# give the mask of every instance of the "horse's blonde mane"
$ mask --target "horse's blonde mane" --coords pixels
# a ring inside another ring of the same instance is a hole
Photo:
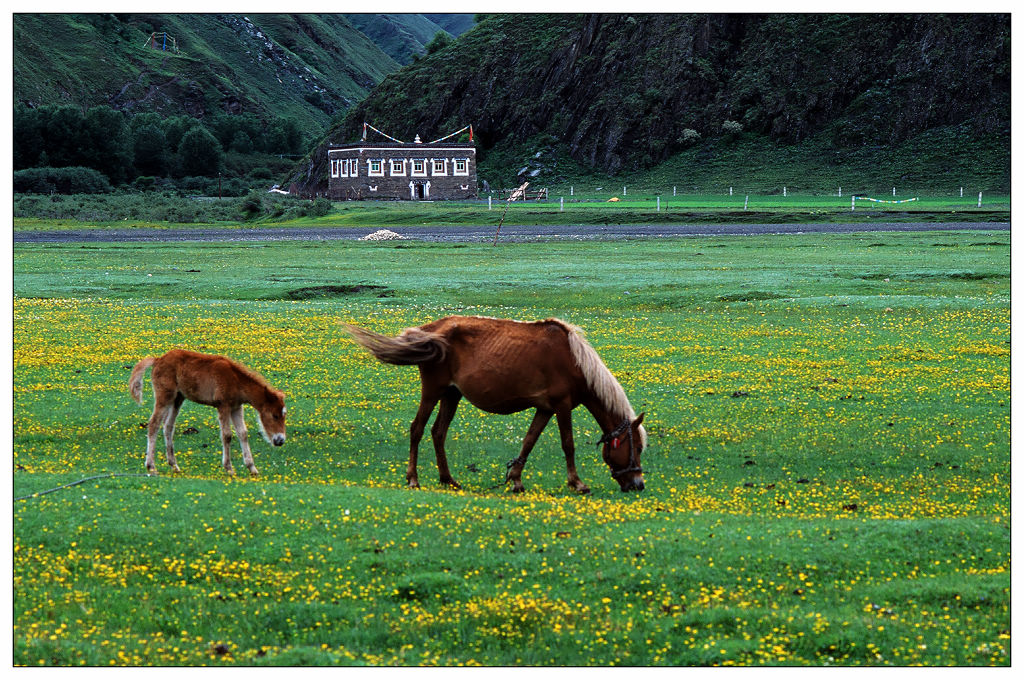
[[[548,319],[565,327],[571,352],[589,387],[614,418],[634,420],[636,415],[622,387],[606,366],[594,349],[585,338],[581,328],[558,319]],[[643,448],[647,447],[647,438],[645,430],[641,424],[639,431]]]

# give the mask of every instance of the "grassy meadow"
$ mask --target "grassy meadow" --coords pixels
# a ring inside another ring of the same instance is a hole
[[[1010,665],[1010,237],[1008,231],[826,234],[536,243],[305,242],[15,245],[13,255],[13,663],[20,665],[841,665]],[[439,487],[429,435],[420,445],[420,491],[404,489],[408,431],[420,394],[416,368],[379,365],[346,338],[340,321],[390,333],[453,313],[533,319],[557,316],[580,326],[646,420],[645,493],[621,494],[593,445],[600,431],[583,408],[574,413],[578,468],[592,495],[570,492],[554,423],[543,434],[522,476],[527,492],[513,496],[500,484],[533,414],[485,415],[463,400],[448,436],[449,461],[461,492]],[[145,423],[153,403],[147,375],[142,409],[127,395],[127,376],[137,360],[176,347],[228,354],[260,371],[288,396],[288,442],[276,450],[258,438],[254,412],[246,410],[259,478],[246,475],[235,440],[236,478],[223,475],[215,410],[188,402],[181,411],[175,444],[182,475],[169,474],[158,438],[158,477],[144,477]],[[107,472],[120,474],[41,495],[32,495]]]

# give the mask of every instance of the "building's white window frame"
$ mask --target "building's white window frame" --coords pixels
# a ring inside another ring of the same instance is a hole
[[[353,158],[349,160],[349,177],[358,177],[358,159]]]
[[[346,179],[349,175],[349,159],[343,159],[338,162],[339,164],[339,172],[338,176]]]
[[[384,164],[384,159],[367,159],[367,175],[371,177],[385,177]],[[373,169],[375,164],[377,165],[377,170]]]
[[[333,178],[337,178],[339,175],[339,161],[336,159],[331,159],[330,164],[330,176]]]
[[[431,168],[432,172],[430,173],[434,176],[447,176],[447,165],[448,159],[432,159]],[[437,170],[440,163],[440,171]]]
[[[410,159],[411,166],[410,171],[411,176],[416,177],[423,177],[427,176],[427,159]],[[418,171],[417,169],[417,164],[421,165]]]
[[[469,163],[468,159],[453,159],[453,175],[458,176],[469,176]],[[462,170],[459,169],[460,163],[462,166]]]
[[[406,159],[389,159],[389,164],[390,176],[406,176]],[[400,167],[400,171],[396,171],[396,167]]]

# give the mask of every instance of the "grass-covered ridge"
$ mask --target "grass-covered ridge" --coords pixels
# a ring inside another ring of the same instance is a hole
[[[124,381],[137,358],[179,345],[232,355],[257,369],[288,395],[289,440],[282,450],[253,441],[261,478],[222,478],[214,410],[189,403],[182,411],[176,443],[183,476],[102,479],[14,504],[14,662],[31,665],[566,664],[1009,665],[1009,626],[1009,237],[1004,233],[948,232],[487,245],[386,242],[17,245],[14,254],[14,496],[21,497],[102,472],[141,472],[148,410],[130,402]],[[531,417],[486,415],[463,403],[449,433],[449,459],[462,493],[438,488],[428,442],[421,446],[421,491],[403,489],[408,430],[418,397],[416,370],[377,364],[345,338],[340,320],[390,333],[450,313],[476,313],[527,319],[557,316],[580,325],[649,425],[651,445],[643,458],[648,491],[622,495],[591,446],[598,430],[583,411],[576,414],[577,464],[593,496],[571,494],[554,430],[544,433],[524,473],[525,496],[496,489]],[[296,291],[324,291],[304,300]]]

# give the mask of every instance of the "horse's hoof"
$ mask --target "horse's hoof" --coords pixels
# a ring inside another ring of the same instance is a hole
[[[525,491],[525,487],[523,485],[519,484],[518,485],[514,485],[511,489],[512,493],[522,493]]]
[[[173,473],[180,473],[182,472],[180,468],[176,465],[174,465],[171,469]]]
[[[440,480],[442,485],[448,486],[455,490],[460,490],[462,486],[453,479],[449,478]]]
[[[411,479],[407,481],[407,486],[411,489],[419,489],[420,487],[418,480],[414,479]]]
[[[258,471],[255,467],[251,467],[253,468],[249,468],[249,470],[250,476],[258,476],[259,472]]]
[[[577,492],[584,495],[591,493],[591,489],[587,486],[581,484],[580,486],[574,487]]]
[[[156,468],[147,466],[146,468],[147,474],[153,475],[155,476],[159,474]]]

